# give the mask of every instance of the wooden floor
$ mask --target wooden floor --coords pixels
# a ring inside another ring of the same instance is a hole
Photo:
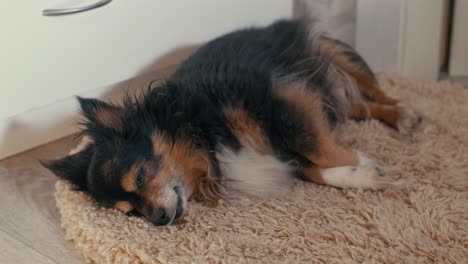
[[[79,254],[74,248],[71,242],[65,240],[63,231],[60,227],[59,214],[55,205],[54,192],[55,177],[38,163],[37,159],[52,159],[66,154],[73,145],[72,137],[69,137],[1,161],[0,164],[0,263],[11,263],[15,264],[30,263],[63,263],[70,264],[83,262]]]

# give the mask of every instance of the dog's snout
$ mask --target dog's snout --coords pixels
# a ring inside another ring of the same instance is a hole
[[[150,196],[142,197],[142,204],[137,209],[141,214],[155,225],[162,226],[171,224],[178,219],[182,217],[184,212],[186,200],[185,195],[184,197],[185,191],[179,187],[174,187],[170,185],[163,188],[161,188],[154,194]]]
[[[167,211],[163,208],[157,208],[153,213],[151,217],[151,221],[156,225],[166,225],[171,221],[171,217],[167,214]]]

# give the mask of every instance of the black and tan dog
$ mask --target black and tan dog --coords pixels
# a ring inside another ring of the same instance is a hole
[[[294,177],[313,182],[344,188],[366,188],[377,189],[395,186],[399,184],[386,175],[384,170],[356,150],[339,144],[335,135],[336,127],[348,118],[358,119],[377,118],[408,137],[422,120],[415,111],[398,105],[397,101],[386,96],[379,88],[375,76],[360,56],[350,47],[315,30],[315,23],[292,20],[277,22],[267,27],[246,29],[227,34],[208,43],[181,64],[177,71],[156,89],[151,89],[134,100],[127,99],[120,105],[112,105],[93,99],[78,98],[86,120],[83,131],[92,141],[84,150],[62,159],[43,163],[56,174],[73,183],[91,195],[102,205],[117,208],[125,212],[136,211],[157,225],[166,225],[183,216],[189,198],[199,198],[205,201],[213,201],[232,193],[261,195],[277,193],[288,188],[288,184]]]

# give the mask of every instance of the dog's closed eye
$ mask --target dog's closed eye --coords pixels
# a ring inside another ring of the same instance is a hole
[[[144,183],[145,171],[142,167],[138,170],[136,177],[135,178],[135,184],[138,189],[142,187]]]

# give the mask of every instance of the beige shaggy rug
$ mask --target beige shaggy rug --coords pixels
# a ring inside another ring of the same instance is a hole
[[[61,214],[61,220],[67,239],[72,240],[88,262],[109,263],[339,263],[468,263],[468,90],[448,82],[435,83],[404,80],[392,75],[381,75],[382,87],[391,95],[404,101],[422,112],[425,118],[425,125],[415,135],[412,144],[401,142],[396,132],[375,121],[359,123],[350,121],[344,128],[343,141],[364,151],[384,165],[393,167],[395,177],[407,180],[408,187],[402,190],[369,191],[355,190],[342,190],[310,183],[298,182],[287,197],[263,201],[244,199],[222,202],[218,208],[208,208],[196,203],[192,203],[184,222],[175,226],[157,227],[142,219],[125,215],[114,209],[98,208],[89,197],[79,192],[72,191],[69,184],[59,180],[56,186],[56,201]]]

